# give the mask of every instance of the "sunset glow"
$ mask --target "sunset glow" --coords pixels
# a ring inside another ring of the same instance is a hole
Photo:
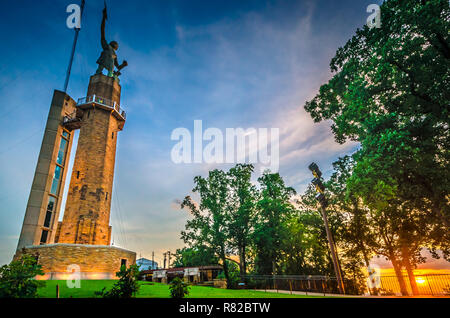
[[[417,284],[425,284],[426,282],[426,280],[425,279],[421,277],[417,277],[416,280]]]

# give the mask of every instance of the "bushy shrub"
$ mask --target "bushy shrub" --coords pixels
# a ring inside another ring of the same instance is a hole
[[[115,274],[120,278],[113,286],[111,290],[107,291],[105,287],[101,292],[95,292],[95,295],[104,297],[105,298],[130,298],[136,295],[139,289],[138,279],[139,275],[139,270],[137,265],[132,265],[127,269],[126,266],[122,266],[119,272]]]
[[[183,298],[189,294],[189,288],[187,284],[179,278],[177,277],[173,279],[169,286],[171,299],[172,298],[174,298],[178,299]]]
[[[12,261],[9,265],[3,265],[0,269],[0,298],[33,298],[37,297],[37,292],[38,288],[45,286],[45,282],[36,280],[35,277],[44,274],[39,264],[38,266],[36,257],[28,254],[23,254],[20,259]]]
[[[240,281],[240,274],[238,265],[234,262],[227,261],[228,268],[229,280],[227,283],[227,288],[233,289],[237,288],[238,285]],[[218,274],[217,279],[226,279],[225,275],[223,271],[222,271]]]

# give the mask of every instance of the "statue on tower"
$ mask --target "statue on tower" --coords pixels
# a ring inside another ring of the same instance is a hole
[[[103,17],[101,25],[101,45],[103,49],[101,55],[98,59],[96,63],[99,64],[96,74],[101,74],[105,68],[108,72],[107,76],[117,79],[120,74],[121,76],[121,70],[129,64],[124,60],[120,66],[117,59],[116,50],[118,50],[119,45],[116,41],[112,41],[108,44],[105,38],[105,25],[107,18],[107,9],[105,3],[105,7],[103,10]],[[117,67],[117,71],[114,71],[114,67]]]

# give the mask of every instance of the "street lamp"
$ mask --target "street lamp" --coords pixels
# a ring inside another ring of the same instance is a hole
[[[322,173],[319,168],[317,164],[313,162],[309,165],[309,169],[312,173],[314,177],[312,183],[315,187],[318,193],[316,197],[317,200],[320,204],[320,209],[324,223],[326,231],[328,241],[330,248],[334,269],[337,280],[339,290],[341,294],[345,294],[345,290],[341,272],[338,258],[332,234],[330,230],[325,209],[328,205],[328,202],[324,194],[325,188],[322,181]]]

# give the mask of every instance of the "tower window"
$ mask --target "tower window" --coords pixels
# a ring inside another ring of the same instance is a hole
[[[50,193],[54,195],[58,195],[59,189],[60,180],[62,175],[62,170],[63,170],[60,166],[56,165],[55,170],[51,188]]]
[[[77,179],[79,179],[80,175],[80,171],[77,171]]]
[[[50,228],[51,226],[52,214],[54,210],[56,203],[56,198],[49,196],[49,198],[46,212],[46,216],[44,222],[44,227]]]
[[[45,244],[47,243],[48,235],[48,230],[42,230],[41,238],[40,240],[40,244]]]
[[[49,228],[50,226],[52,214],[52,212],[48,211],[47,210],[45,219],[44,223],[44,227]]]
[[[61,138],[60,147],[58,153],[57,159],[57,163],[60,165],[64,165],[65,158],[68,142],[65,138]]]
[[[114,139],[114,132],[112,132],[112,139]]]
[[[121,259],[121,267],[124,266],[126,267],[127,265],[127,259]]]
[[[106,201],[108,200],[108,192],[106,192],[105,202]]]

